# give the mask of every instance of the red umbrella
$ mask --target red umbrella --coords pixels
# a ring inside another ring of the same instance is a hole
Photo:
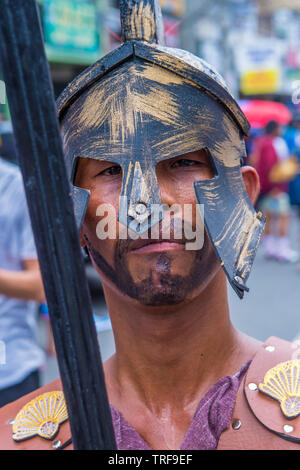
[[[240,106],[247,118],[250,124],[254,128],[261,128],[265,127],[268,122],[272,120],[276,121],[281,125],[285,125],[289,123],[292,118],[292,114],[289,110],[287,106],[282,103],[269,101],[254,100],[252,101],[240,101]]]

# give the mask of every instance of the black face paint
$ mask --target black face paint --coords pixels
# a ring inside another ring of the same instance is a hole
[[[154,306],[174,305],[183,302],[191,292],[203,284],[208,278],[213,269],[218,264],[214,251],[209,248],[209,241],[206,235],[205,236],[203,248],[194,252],[195,256],[192,262],[189,274],[183,276],[178,274],[171,274],[172,263],[174,260],[172,255],[168,252],[157,255],[156,268],[155,272],[159,279],[159,286],[155,285],[153,281],[153,273],[150,272],[148,277],[138,282],[134,281],[130,272],[128,265],[127,255],[129,254],[132,240],[118,240],[116,244],[114,255],[114,267],[110,266],[101,254],[92,245],[85,235],[85,238],[90,255],[101,272],[112,281],[121,292],[128,296],[137,300],[145,305]]]

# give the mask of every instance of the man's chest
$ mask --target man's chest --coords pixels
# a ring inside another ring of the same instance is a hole
[[[189,413],[182,410],[179,412],[170,413],[170,410],[163,410],[158,417],[146,410],[141,414],[126,412],[122,417],[126,423],[130,425],[129,432],[130,434],[130,427],[135,434],[135,438],[139,441],[141,445],[147,445],[149,449],[158,450],[176,450],[180,448],[189,429],[193,420],[193,413]]]

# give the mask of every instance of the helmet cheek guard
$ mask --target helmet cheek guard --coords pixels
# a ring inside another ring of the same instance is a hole
[[[245,154],[244,136],[249,132],[249,124],[238,105],[227,89],[221,77],[204,61],[184,51],[164,47],[160,44],[162,36],[160,9],[157,0],[123,0],[121,4],[121,16],[124,44],[90,67],[72,82],[58,99],[58,112],[62,130],[67,168],[72,184],[76,220],[80,228],[88,204],[89,191],[73,186],[77,158],[82,157],[114,162],[122,166],[123,178],[119,210],[119,222],[141,234],[162,219],[162,211],[154,212],[153,208],[161,205],[160,191],[156,175],[156,165],[161,161],[203,149],[208,150],[216,175],[210,180],[195,181],[194,188],[197,203],[204,206],[204,221],[207,233],[230,283],[241,299],[246,288],[246,284],[264,225],[264,220],[255,210],[247,194],[241,171],[241,163]]]
[[[230,283],[233,288],[241,299],[245,290],[248,291],[246,285],[264,226],[264,221],[260,213],[256,213],[246,191],[240,169],[240,167],[230,168],[219,168],[218,176],[212,180],[195,182],[194,187],[197,201],[204,205],[204,220],[206,231]],[[222,183],[226,178],[227,184]]]
[[[71,191],[74,208],[74,213],[77,227],[78,227],[79,231],[81,227],[82,226],[88,205],[90,197],[90,191],[73,185],[71,185]]]

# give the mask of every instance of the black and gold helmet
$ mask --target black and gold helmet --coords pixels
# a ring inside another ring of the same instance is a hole
[[[123,173],[122,198],[126,203],[120,205],[119,221],[128,226],[138,215],[134,208],[144,205],[147,217],[142,230],[147,230],[160,219],[151,216],[153,206],[161,204],[160,194],[156,173],[156,165],[160,161],[201,149],[205,149],[210,157],[214,170],[214,177],[209,180],[195,182],[194,187],[197,203],[204,205],[204,222],[207,233],[231,285],[241,298],[247,289],[246,284],[264,225],[264,220],[254,209],[246,191],[241,172],[241,165],[246,154],[244,138],[249,132],[249,123],[219,74],[203,60],[183,50],[165,47],[160,6],[157,0],[121,0],[122,45],[88,68],[65,89],[58,100],[58,113],[61,126],[66,163],[72,186],[74,179],[77,158],[82,157],[115,162],[121,166]],[[73,186],[75,211],[79,226],[83,220],[90,192]]]

